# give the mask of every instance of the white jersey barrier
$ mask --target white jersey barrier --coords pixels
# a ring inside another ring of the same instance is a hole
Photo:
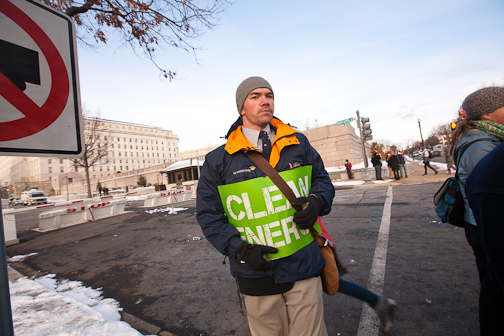
[[[147,194],[144,202],[144,207],[152,207],[170,204],[173,205],[184,205],[188,203],[192,200],[192,196],[194,185],[183,185],[181,186],[172,187],[170,191],[165,191]]]
[[[16,212],[15,209],[3,209],[2,212],[3,218],[3,222],[5,241],[5,246],[8,246],[19,243],[19,240],[17,239],[17,235],[15,215]]]
[[[95,220],[101,218],[120,214],[124,212],[126,200],[124,199],[114,199],[110,198],[110,200],[105,199],[93,204],[85,204],[81,205],[77,204],[65,208],[55,209],[51,211],[43,212],[39,214],[39,228],[41,231],[60,228],[66,226]]]

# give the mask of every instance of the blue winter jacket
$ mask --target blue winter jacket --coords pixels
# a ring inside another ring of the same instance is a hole
[[[459,181],[465,204],[464,221],[469,224],[476,225],[476,222],[467,200],[465,189],[465,183],[469,175],[480,160],[490,152],[502,142],[499,138],[482,131],[474,129],[475,130],[470,130],[464,133],[456,145],[452,156],[454,161],[457,166],[457,170],[459,177]],[[464,152],[462,157],[459,157],[459,151],[464,145],[478,139],[485,139],[485,141],[478,141],[469,146]]]
[[[205,236],[220,253],[229,257],[232,275],[244,278],[254,278],[273,277],[277,283],[287,283],[306,279],[320,275],[325,265],[325,260],[321,254],[318,244],[314,241],[292,255],[279,259],[276,268],[258,272],[251,270],[248,266],[235,257],[236,250],[242,242],[239,232],[228,221],[218,191],[218,186],[230,184],[265,176],[259,168],[251,169],[255,165],[245,153],[245,150],[257,150],[243,135],[240,125],[236,130],[230,132],[227,143],[206,155],[197,190],[197,219]],[[269,163],[279,172],[307,165],[312,165],[311,194],[315,194],[321,202],[322,208],[318,215],[325,215],[330,212],[335,191],[331,181],[325,169],[320,156],[309,143],[305,136],[277,119],[273,119],[271,125],[276,128],[276,135],[273,144]]]

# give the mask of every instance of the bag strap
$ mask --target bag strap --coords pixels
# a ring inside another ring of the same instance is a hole
[[[250,150],[245,152],[248,157],[260,168],[262,172],[266,174],[273,182],[292,205],[296,211],[301,211],[302,209],[300,205],[295,205],[291,203],[296,197],[292,190],[278,173],[269,163],[259,152]],[[310,232],[314,238],[320,238],[324,239],[324,246],[330,243],[326,238],[321,236],[314,228],[310,228]]]
[[[248,157],[270,178],[279,189],[291,204],[296,197],[292,190],[273,167],[269,163],[259,152],[250,150],[245,152]],[[296,211],[300,211],[301,207],[298,205],[292,205]]]

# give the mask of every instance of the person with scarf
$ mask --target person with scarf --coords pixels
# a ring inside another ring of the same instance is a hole
[[[504,303],[490,277],[487,264],[487,258],[473,212],[469,206],[465,188],[466,180],[480,160],[504,141],[504,87],[488,87],[476,91],[471,94],[463,101],[462,108],[465,112],[466,119],[459,123],[452,136],[452,156],[458,170],[459,180],[465,204],[464,220],[465,224],[465,234],[475,256],[480,280],[479,315],[481,336],[495,335],[504,331]],[[467,148],[460,158],[459,154],[463,146]],[[501,222],[500,218],[494,219]]]

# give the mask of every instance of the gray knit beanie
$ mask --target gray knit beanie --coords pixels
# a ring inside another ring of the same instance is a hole
[[[248,95],[254,90],[258,88],[266,88],[270,89],[273,94],[273,91],[269,83],[264,79],[260,77],[249,77],[241,83],[237,89],[236,94],[236,102],[238,111],[240,114],[243,108],[243,105]]]
[[[474,92],[466,97],[462,105],[463,110],[465,110],[466,114],[466,120],[475,120],[480,119],[480,117],[486,114],[493,112],[498,109],[504,106],[504,87],[487,87]]]

